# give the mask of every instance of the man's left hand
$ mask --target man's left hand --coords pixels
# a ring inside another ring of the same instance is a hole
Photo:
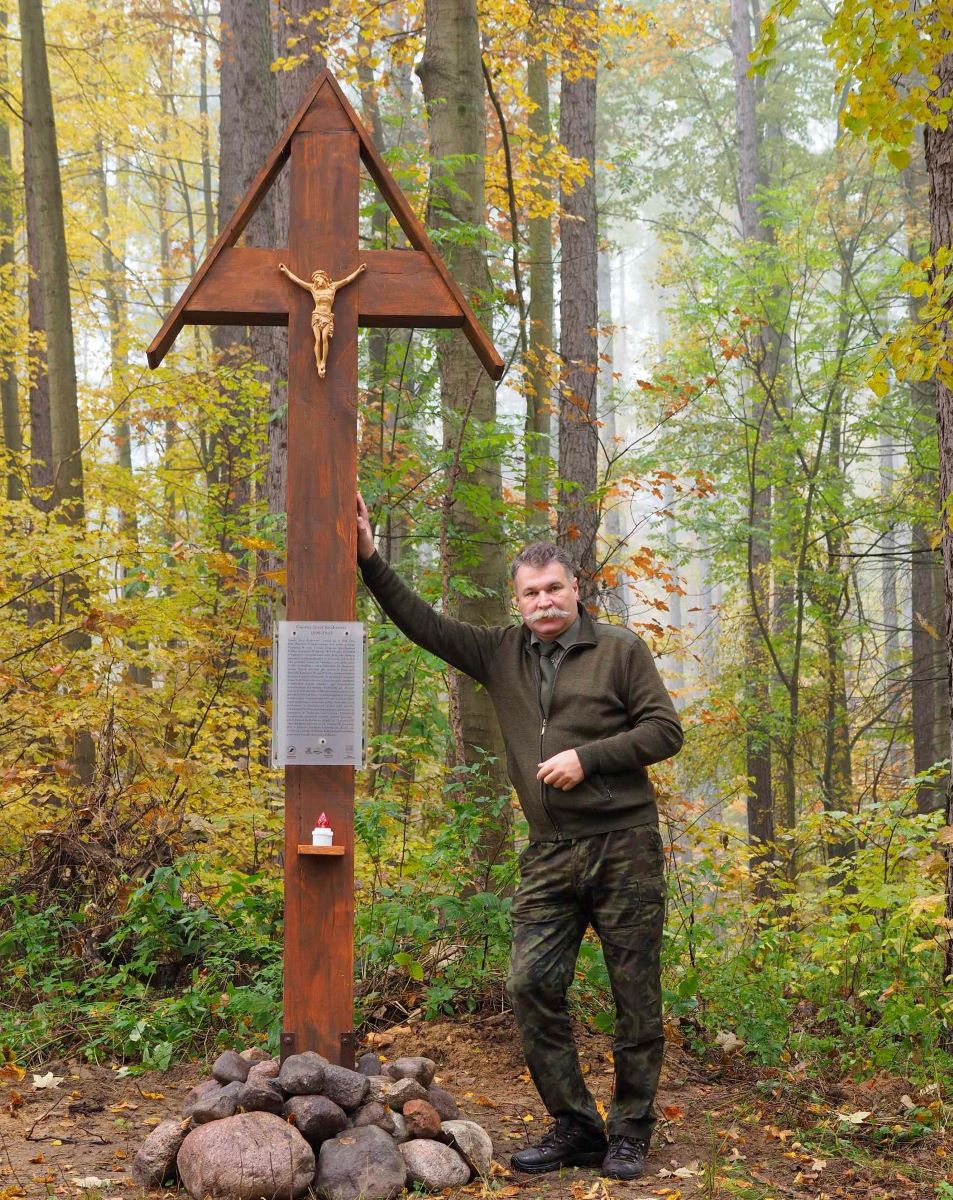
[[[583,780],[584,775],[576,750],[568,750],[559,753],[540,764],[537,774],[537,778],[550,786],[563,790],[570,790]]]

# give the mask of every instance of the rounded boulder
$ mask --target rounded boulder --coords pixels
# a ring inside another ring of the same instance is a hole
[[[338,1065],[328,1065],[325,1069],[324,1081],[321,1089],[322,1093],[349,1113],[358,1108],[367,1094],[369,1086],[367,1076]]]
[[[325,1142],[320,1149],[315,1187],[318,1194],[332,1200],[394,1200],[403,1190],[407,1181],[407,1168],[393,1140],[379,1127],[371,1125],[349,1130],[336,1138]]]
[[[236,1081],[219,1088],[213,1092],[209,1092],[200,1097],[192,1109],[192,1119],[196,1125],[214,1122],[234,1115],[238,1106],[238,1097],[245,1085]]]
[[[237,1097],[237,1109],[241,1111],[258,1111],[267,1112],[277,1115],[281,1115],[283,1111],[284,1099],[278,1088],[264,1081],[253,1080],[242,1085]]]
[[[462,1116],[459,1108],[451,1094],[435,1084],[431,1084],[427,1089],[426,1098],[440,1115],[442,1121],[457,1120]]]
[[[277,1078],[279,1087],[287,1095],[303,1095],[322,1093],[326,1068],[330,1065],[327,1059],[313,1051],[307,1051],[299,1054],[289,1056],[282,1064]]]
[[[438,1113],[426,1100],[416,1099],[407,1102],[402,1111],[409,1137],[414,1138],[435,1138],[441,1131],[441,1119]]]
[[[254,1046],[246,1049],[240,1052],[240,1057],[247,1061],[253,1065],[263,1062],[272,1061],[272,1056],[262,1047]]]
[[[215,1061],[211,1070],[212,1077],[223,1084],[235,1082],[243,1083],[247,1078],[251,1064],[234,1050],[229,1050],[222,1053]]]
[[[326,1096],[294,1096],[285,1103],[284,1116],[296,1127],[311,1145],[316,1146],[342,1132],[347,1126],[347,1117],[343,1110]]]
[[[176,1158],[190,1126],[189,1120],[177,1121],[171,1120],[162,1122],[151,1130],[136,1155],[133,1166],[133,1176],[146,1188],[158,1187],[174,1178],[176,1173]]]
[[[385,1065],[384,1072],[395,1080],[410,1078],[416,1080],[425,1089],[432,1083],[437,1064],[431,1059],[421,1056],[402,1056]]]
[[[367,1052],[359,1058],[357,1065],[357,1070],[362,1074],[367,1076],[378,1075],[382,1073],[383,1064],[381,1058],[375,1053],[371,1052]]]
[[[463,1185],[469,1182],[471,1172],[468,1165],[457,1151],[451,1147],[432,1140],[411,1140],[399,1146],[398,1150],[407,1166],[409,1185],[421,1185],[426,1191],[439,1192],[446,1188]]]
[[[203,1099],[212,1094],[220,1091],[221,1086],[216,1080],[205,1080],[192,1087],[185,1097],[181,1111],[183,1117],[190,1117],[196,1107]]]
[[[193,1200],[295,1200],[306,1195],[314,1178],[315,1157],[311,1148],[298,1131],[280,1118],[270,1113],[255,1112],[241,1114],[201,1126],[187,1135],[179,1152],[177,1162],[180,1179]]]
[[[393,1135],[395,1129],[394,1116],[388,1108],[376,1101],[370,1101],[354,1113],[353,1124],[355,1128],[374,1125],[382,1129],[387,1133]]]
[[[443,1121],[440,1132],[464,1158],[478,1175],[487,1177],[492,1163],[493,1147],[491,1139],[485,1130],[475,1122],[464,1120]]]
[[[253,1064],[250,1069],[245,1083],[272,1081],[276,1081],[280,1070],[280,1065],[277,1060],[269,1059]]]

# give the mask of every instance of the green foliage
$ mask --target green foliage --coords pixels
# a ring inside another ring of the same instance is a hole
[[[676,869],[665,946],[665,996],[668,1012],[682,1020],[700,1050],[710,1048],[717,1032],[730,1032],[745,1043],[745,1051],[763,1062],[873,1073],[883,1070],[928,1077],[946,1057],[943,1045],[953,1008],[940,979],[942,955],[942,878],[937,878],[934,896],[924,892],[924,871],[937,872],[933,843],[938,817],[911,816],[909,805],[900,799],[861,816],[821,814],[802,822],[793,851],[810,857],[811,864],[774,904],[755,904],[737,892],[748,852],[723,826],[709,827],[690,861]],[[845,824],[859,849],[843,872],[836,859],[825,860],[824,847],[843,841]]]
[[[274,878],[215,872],[203,876],[196,861],[184,860],[173,866],[157,869],[145,883],[133,890],[111,933],[103,939],[90,913],[71,909],[64,899],[38,910],[31,895],[0,896],[5,916],[0,942],[0,954],[8,965],[9,985],[0,1008],[0,1040],[23,1062],[40,1061],[52,1054],[80,1050],[93,1061],[124,1059],[164,1069],[176,1055],[207,1052],[213,1045],[266,1040],[277,1047],[281,975],[280,937],[280,891]]]
[[[443,801],[428,819],[429,831],[422,839],[410,826],[408,808],[387,791],[362,803],[356,813],[356,833],[368,859],[368,878],[364,879],[356,921],[360,1016],[365,1019],[386,1013],[395,1001],[406,1008],[421,1006],[428,1017],[498,1004],[509,944],[509,898],[515,879],[516,861],[504,850],[488,869],[476,854],[486,819],[498,819],[511,802],[509,794],[496,795],[486,788],[487,774],[482,761],[455,770],[451,779],[442,785]]]

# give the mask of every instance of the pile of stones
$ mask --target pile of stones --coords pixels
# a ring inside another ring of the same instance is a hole
[[[185,1099],[181,1120],[165,1121],[152,1130],[135,1158],[134,1174],[146,1188],[179,1182],[194,1200],[293,1200],[313,1193],[331,1200],[394,1200],[405,1188],[436,1193],[488,1175],[492,1159],[491,1138],[479,1124],[463,1119],[452,1096],[434,1083],[435,1062],[425,1057],[402,1057],[386,1064],[375,1054],[364,1054],[354,1072],[311,1052],[289,1056],[282,1064],[257,1048],[223,1053],[212,1066],[212,1078],[196,1085]]]

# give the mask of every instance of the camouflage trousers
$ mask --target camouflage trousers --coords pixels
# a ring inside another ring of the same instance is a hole
[[[607,1122],[609,1134],[650,1138],[655,1119],[653,1108],[662,1062],[664,1042],[661,1005],[660,957],[665,905],[664,859],[660,834],[655,826],[642,826],[568,841],[531,843],[521,857],[521,881],[513,902],[513,939],[507,991],[520,1031],[524,1054],[534,1083],[551,1117],[567,1118],[584,1127],[601,1130],[604,1124],[584,1081],[572,1034],[566,999],[583,936],[591,924],[601,941],[616,1008],[614,1053],[615,1087]]]

